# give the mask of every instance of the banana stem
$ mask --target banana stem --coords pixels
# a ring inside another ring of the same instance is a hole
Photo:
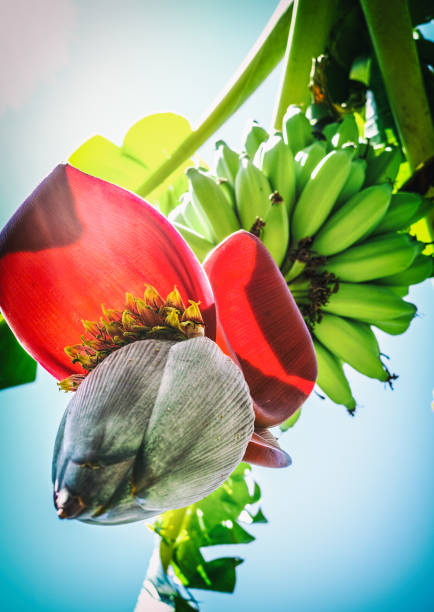
[[[414,39],[407,0],[389,0],[383,3],[376,0],[360,0],[383,78],[390,105],[411,170],[415,171],[417,167],[430,159],[434,154],[434,128],[431,116]],[[433,209],[422,222],[429,237],[434,238],[434,209]]]
[[[317,0],[295,0],[285,57],[281,81],[273,115],[273,125],[276,130],[282,130],[282,120],[287,108],[291,104],[296,104],[303,107],[309,103],[309,82],[313,58],[317,57],[323,53],[327,42],[336,9],[337,0],[328,0],[321,2]]]
[[[383,3],[376,0],[360,0],[381,72],[392,111],[410,167],[414,171],[418,165],[430,159],[434,154],[434,130],[414,39],[407,0],[389,0]]]
[[[219,127],[224,124],[261,84],[280,62],[283,56],[291,18],[293,0],[282,0],[277,7],[266,27],[235,75],[220,95],[216,102],[197,128],[185,139],[166,161],[161,164],[146,180],[138,189],[137,193],[142,196],[149,194],[165,180],[187,159],[214,134]]]

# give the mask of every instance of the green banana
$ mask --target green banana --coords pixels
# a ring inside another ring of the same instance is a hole
[[[404,297],[408,295],[409,290],[409,286],[405,285],[391,285],[387,288],[391,291],[396,295],[400,297]]]
[[[431,209],[432,205],[429,199],[423,197],[416,193],[402,192],[392,195],[391,201],[387,212],[372,234],[381,234],[390,231],[404,230],[424,216]]]
[[[271,196],[271,188],[267,178],[253,163],[248,157],[241,157],[240,166],[236,177],[235,186],[236,204],[239,217],[243,228],[249,231],[255,223],[257,216],[263,220],[267,217],[271,207],[270,194]]]
[[[299,151],[312,143],[314,139],[312,132],[312,127],[309,121],[299,107],[295,105],[290,105],[287,110],[283,118],[283,131],[285,143],[289,146],[294,156]]]
[[[208,220],[212,229],[212,237],[217,243],[221,241],[228,235],[238,230],[239,226],[237,218],[226,197],[215,180],[201,171],[195,168],[189,168],[186,172],[190,185],[190,189],[193,200],[198,208],[201,210]]]
[[[321,308],[326,312],[367,322],[387,320],[406,315],[415,314],[417,307],[413,304],[405,301],[398,296],[388,287],[372,284],[346,283],[340,283],[338,292],[331,294],[327,303]]]
[[[402,155],[400,149],[397,147],[386,147],[380,154],[375,157],[371,158],[368,155],[367,162],[367,166],[365,182],[365,186],[380,184],[388,182],[392,184],[396,179],[402,159]]]
[[[313,236],[323,223],[329,214],[349,174],[352,154],[344,150],[338,150],[330,153],[324,157],[314,169],[297,202],[294,211],[291,228],[292,240],[295,245],[302,238]]]
[[[281,199],[279,194],[276,192],[271,196],[272,206],[265,220],[265,225],[262,234],[262,240],[279,267],[282,263],[288,248],[289,238],[289,223],[287,211],[284,201]]]
[[[377,340],[371,328],[365,323],[329,314],[325,314],[320,322],[314,326],[314,335],[325,347],[339,358],[361,373],[369,377],[378,379],[385,382],[390,380],[390,374],[383,365],[380,358],[380,352]]]
[[[169,212],[168,217],[169,221],[172,223],[176,222],[188,226],[189,224],[186,220],[184,214],[184,207],[183,203],[180,203],[173,209]]]
[[[281,134],[277,133],[269,137],[267,141],[263,142],[257,151],[254,162],[257,166],[265,175],[268,179],[273,190],[278,192],[285,204],[287,213],[291,211],[295,198],[295,172],[294,159],[291,150],[284,142]]]
[[[398,285],[412,285],[420,283],[431,276],[433,271],[433,260],[432,256],[422,254],[418,254],[410,267],[403,271],[398,273],[378,278],[376,282],[386,286],[391,285],[393,286]]]
[[[209,251],[213,249],[215,245],[211,242],[190,228],[175,221],[173,221],[172,224],[184,238],[201,263],[204,260]]]
[[[359,137],[358,127],[355,118],[353,114],[346,114],[342,120],[336,132],[332,137],[331,142],[334,148],[338,148],[342,147],[345,143],[351,142],[357,145]]]
[[[267,131],[259,125],[257,121],[251,120],[247,125],[243,135],[244,149],[252,160],[254,156],[261,143],[268,139],[269,135]]]
[[[333,122],[328,124],[323,128],[322,132],[324,137],[325,137],[327,144],[327,150],[331,150],[332,146],[332,140],[336,133],[337,133],[340,124],[337,122]]]
[[[226,198],[230,206],[235,212],[236,215],[235,194],[234,189],[227,179],[218,177],[216,181],[217,184]]]
[[[359,141],[357,145],[356,156],[362,159],[366,159],[368,156],[369,152],[371,148],[369,141],[363,138],[359,138]]]
[[[386,213],[391,198],[392,188],[389,183],[366,188],[354,195],[334,213],[330,216],[313,241],[312,249],[323,255],[332,255],[345,249],[372,231]]]
[[[233,188],[235,184],[235,179],[239,165],[239,155],[226,144],[223,140],[218,140],[215,145],[216,149],[215,156],[215,165],[217,176],[226,179]]]
[[[335,208],[338,207],[354,195],[359,192],[363,185],[365,180],[366,170],[367,165],[365,159],[353,159],[348,177],[342,189],[337,198]]]
[[[415,315],[408,314],[403,316],[392,319],[381,321],[373,321],[372,324],[373,325],[382,331],[391,335],[399,335],[405,332],[409,327]]]
[[[201,209],[196,205],[190,192],[187,192],[180,197],[182,206],[183,216],[186,222],[183,224],[181,220],[174,220],[180,223],[190,228],[197,233],[203,236],[208,240],[213,241],[213,233],[208,220]]]
[[[319,342],[315,340],[313,341],[318,365],[318,371],[317,384],[322,390],[334,403],[345,405],[349,412],[353,412],[356,407],[356,402],[353,396],[347,379],[343,371],[342,362]]]
[[[425,245],[406,233],[385,234],[375,238],[371,238],[359,245],[351,247],[328,259],[324,269],[336,275],[339,280],[353,282],[361,282],[373,280],[389,274],[395,274],[407,269],[413,262],[416,256],[421,253]]]
[[[296,191],[296,196],[298,197],[304,188],[310,177],[314,169],[325,156],[326,152],[325,146],[323,141],[318,141],[297,152],[294,159],[295,163]]]

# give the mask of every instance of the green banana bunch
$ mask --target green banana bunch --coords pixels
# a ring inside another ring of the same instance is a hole
[[[425,245],[412,238],[408,229],[431,209],[433,202],[414,193],[392,193],[402,157],[399,147],[372,146],[368,140],[359,137],[358,124],[353,115],[348,114],[341,120],[323,125],[327,119],[322,115],[313,129],[315,113],[308,113],[312,123],[298,106],[291,105],[284,116],[282,133],[270,134],[256,122],[250,122],[244,134],[243,153],[239,154],[220,139],[216,144],[215,177],[199,169],[188,169],[189,192],[181,197],[180,204],[168,215],[171,221],[188,242],[200,260],[228,234],[243,228],[260,237],[281,270],[313,336],[319,364],[318,386],[335,402],[346,406],[351,413],[356,406],[342,364],[347,363],[365,375],[388,382],[391,378],[381,361],[378,343],[370,326],[392,335],[405,333],[416,314],[416,306],[403,299],[409,292],[409,287],[431,276],[433,272],[433,258],[423,253]]]

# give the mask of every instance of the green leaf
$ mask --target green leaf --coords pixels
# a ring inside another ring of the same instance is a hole
[[[174,598],[175,608],[175,612],[182,612],[194,610],[198,610],[198,608],[194,607],[192,607],[186,599],[185,599],[180,595],[179,595]]]
[[[166,512],[154,524],[152,528],[160,537],[160,559],[165,573],[170,565],[184,587],[231,592],[235,585],[235,567],[242,561],[237,557],[218,559],[209,562],[204,559],[200,548],[225,544],[247,544],[255,539],[240,523],[243,512],[252,523],[267,522],[260,509],[253,516],[249,507],[260,500],[260,489],[256,482],[250,487],[247,480],[251,467],[247,464],[241,463],[223,485],[209,496],[185,508]]]
[[[242,559],[234,557],[222,557],[209,562],[205,562],[197,571],[190,576],[189,588],[197,588],[205,590],[211,590],[221,592],[231,593],[234,591],[236,580],[235,568],[243,562]]]
[[[186,119],[173,113],[161,113],[148,116],[140,120],[129,129],[120,148],[100,135],[96,135],[84,143],[70,156],[69,161],[72,165],[85,172],[123,187],[137,193],[143,183],[157,167],[170,158],[172,153],[191,132],[190,125]],[[188,189],[188,183],[184,173],[185,169],[193,164],[188,158],[155,190],[147,196],[147,200],[156,205],[166,214],[177,205],[179,196]]]
[[[268,521],[264,515],[261,509],[259,509],[257,513],[255,515],[251,516],[253,524],[254,523],[267,523]]]
[[[215,526],[209,533],[210,545],[237,544],[246,544],[251,542],[256,538],[250,534],[237,523],[233,523],[229,520],[227,525],[221,523]]]
[[[254,490],[250,504],[251,503],[255,503],[259,501],[261,496],[261,493],[259,485],[255,482],[254,486]]]
[[[20,345],[1,314],[0,316],[0,389],[6,388],[31,382],[35,380],[37,364],[26,352]]]

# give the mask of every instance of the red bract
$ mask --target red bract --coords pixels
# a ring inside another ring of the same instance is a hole
[[[280,424],[297,410],[311,392],[317,375],[316,362],[313,344],[302,317],[282,275],[262,242],[249,232],[241,231],[230,236],[212,251],[204,263],[204,267],[212,286],[217,305],[218,323],[217,338],[225,336],[227,340],[226,351],[234,354],[243,372],[255,403],[256,425],[260,427],[268,427]]]
[[[165,297],[176,285],[183,299],[192,299],[200,302],[208,337],[215,339],[215,310],[213,294],[202,268],[183,239],[163,216],[139,197],[121,188],[86,174],[68,165],[59,165],[36,189],[15,214],[1,234],[0,249],[0,302],[2,310],[13,330],[31,355],[56,378],[61,379],[73,373],[82,371],[78,364],[73,365],[64,350],[65,346],[79,341],[83,331],[82,319],[99,320],[102,306],[123,310],[126,292],[142,296],[145,282],[152,285]]]
[[[237,360],[249,385],[254,402],[257,424],[262,428],[282,422],[295,411],[312,389],[316,375],[316,364],[311,340],[300,315],[281,275],[262,243],[246,232],[239,232],[231,236],[212,252],[205,265],[213,290],[203,269],[184,240],[162,215],[138,196],[121,188],[86,174],[68,165],[59,165],[36,189],[11,219],[0,235],[0,303],[2,311],[14,332],[31,355],[58,380],[82,371],[78,364],[72,364],[63,348],[79,341],[83,331],[82,319],[99,320],[102,304],[122,311],[126,292],[141,295],[145,284],[153,285],[162,295],[168,295],[176,284],[183,300],[199,300],[207,337],[217,341],[221,348]],[[245,458],[254,463],[271,466],[289,465],[290,458],[257,430],[248,448]],[[218,306],[220,323],[217,331],[215,301]]]

